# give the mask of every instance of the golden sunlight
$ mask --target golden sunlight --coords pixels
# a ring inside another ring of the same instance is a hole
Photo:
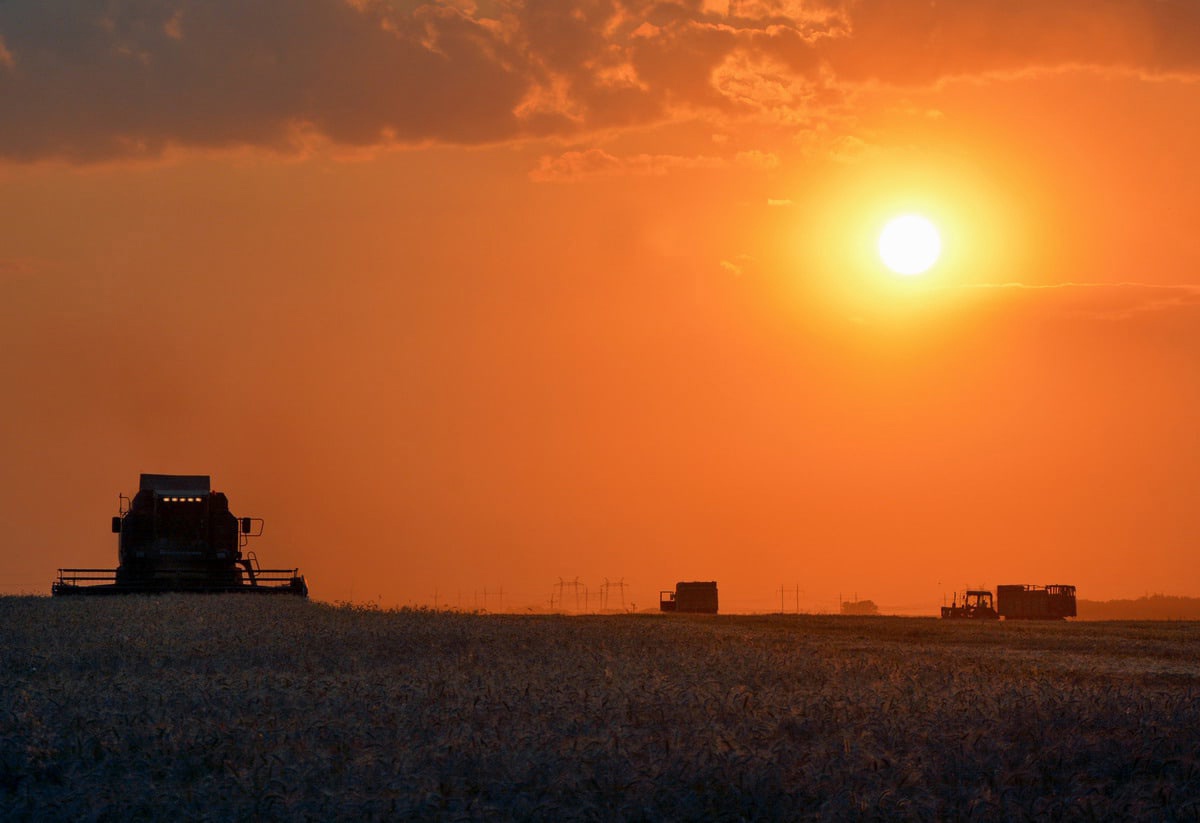
[[[878,248],[880,258],[889,269],[898,274],[908,276],[923,273],[936,263],[941,253],[941,240],[937,228],[926,218],[912,213],[890,219],[879,235]]]

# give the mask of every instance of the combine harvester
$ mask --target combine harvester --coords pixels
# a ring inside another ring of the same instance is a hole
[[[992,592],[988,590],[968,590],[960,605],[956,594],[952,605],[941,607],[941,617],[945,619],[1004,620],[1059,620],[1076,616],[1076,591],[1073,585],[1056,585],[1038,586],[1022,584],[999,585],[994,609]]]
[[[261,536],[264,522],[261,518],[236,518],[230,511],[226,494],[212,491],[209,475],[175,475],[141,474],[138,493],[131,500],[121,494],[120,513],[112,518],[112,532],[119,534],[119,565],[117,569],[60,569],[51,590],[54,596],[95,596],[175,592],[309,595],[305,579],[296,569],[260,569],[254,552],[242,552],[250,537]]]

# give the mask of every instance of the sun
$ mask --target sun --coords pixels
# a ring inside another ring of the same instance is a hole
[[[878,247],[880,258],[891,271],[901,275],[910,276],[925,272],[936,263],[941,253],[941,239],[937,229],[928,219],[916,214],[907,214],[890,219],[879,234]]]

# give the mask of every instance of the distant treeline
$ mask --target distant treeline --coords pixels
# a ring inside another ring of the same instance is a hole
[[[1078,619],[1083,620],[1200,620],[1200,598],[1173,596],[1157,594],[1134,599],[1102,601],[1077,600]]]

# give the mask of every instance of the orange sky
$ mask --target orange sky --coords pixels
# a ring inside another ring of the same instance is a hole
[[[626,599],[645,607],[678,579],[718,579],[725,610],[778,609],[780,586],[799,587],[802,609],[836,610],[839,593],[927,614],[964,584],[1073,583],[1087,599],[1198,593],[1200,520],[1192,501],[1200,480],[1200,231],[1200,6],[1191,3],[979,0],[649,2],[281,0],[94,4],[20,1],[0,4],[0,376],[3,389],[0,592],[46,592],[58,566],[115,566],[107,519],[141,472],[210,473],[237,513],[265,517],[267,534],[252,546],[267,565],[300,565],[319,599],[476,605],[485,586],[514,608],[546,605],[560,576],[592,587],[624,577]],[[931,273],[900,280],[875,258],[875,237],[889,215],[918,210],[940,226],[946,251]]]

